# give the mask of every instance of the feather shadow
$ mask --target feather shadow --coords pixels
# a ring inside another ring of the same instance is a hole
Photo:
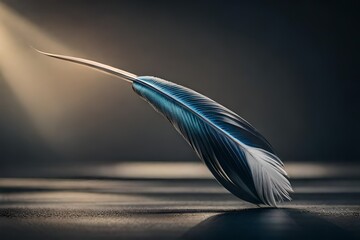
[[[258,209],[249,209],[216,215],[205,220],[192,228],[180,238],[184,240],[201,239],[211,240],[234,239],[268,239],[266,240],[292,239],[356,239],[353,235],[332,223],[311,214],[307,212],[294,209],[260,208]]]

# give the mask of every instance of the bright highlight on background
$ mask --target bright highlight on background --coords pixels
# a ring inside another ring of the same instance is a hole
[[[84,106],[96,106],[98,99],[93,97],[98,95],[101,91],[101,87],[107,84],[106,78],[103,74],[97,73],[75,65],[65,63],[60,63],[55,60],[42,56],[34,51],[31,46],[44,50],[73,55],[82,56],[77,52],[69,49],[8,7],[4,4],[0,2],[0,81],[4,81],[23,110],[31,123],[38,134],[51,150],[66,155],[66,152],[77,146],[73,143],[80,137],[73,134],[82,134],[76,131],[73,131],[77,123],[87,118],[86,114],[79,114],[79,109],[84,109]]]

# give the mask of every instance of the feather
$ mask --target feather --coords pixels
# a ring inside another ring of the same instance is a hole
[[[214,176],[226,189],[239,198],[252,203],[273,206],[285,200],[291,200],[289,193],[292,189],[282,163],[267,140],[253,127],[249,123],[232,111],[203,95],[193,90],[156,77],[146,76],[139,76],[107,65],[84,59],[36,51],[48,56],[77,63],[88,66],[124,79],[131,83],[134,91],[158,112],[168,119],[175,129],[179,132],[209,169]]]

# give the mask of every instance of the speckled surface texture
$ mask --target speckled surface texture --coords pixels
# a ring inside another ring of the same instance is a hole
[[[0,180],[0,232],[2,240],[7,239],[313,239],[358,239],[360,235],[360,179],[354,170],[353,175],[333,176],[329,170],[320,176],[301,175],[297,174],[300,165],[290,171],[294,176],[292,182],[294,188],[293,201],[281,204],[278,209],[263,208],[241,201],[227,192],[199,166],[169,166],[169,172],[179,170],[172,179],[170,174],[161,172],[160,168],[150,169],[151,165],[137,165],[136,168],[148,173],[146,178],[140,178],[128,165],[119,168],[129,170],[126,175],[120,174],[106,176],[106,167],[101,175],[93,173],[99,172],[100,167],[90,168],[81,171],[76,168],[65,172],[60,168],[39,171],[31,170],[31,174],[23,172],[23,176],[17,177],[10,171],[0,171],[3,176]],[[187,173],[187,168],[197,168],[199,175]],[[346,169],[338,169],[345,173]],[[180,171],[184,171],[183,178]]]

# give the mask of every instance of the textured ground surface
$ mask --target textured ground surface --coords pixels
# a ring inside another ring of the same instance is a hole
[[[32,169],[18,170],[4,169],[0,170],[0,239],[157,239],[226,239],[223,237],[244,239],[360,239],[360,182],[358,166],[325,166],[310,164],[288,164],[288,171],[292,178],[292,182],[295,192],[292,202],[282,204],[279,209],[260,208],[239,200],[228,193],[214,180],[200,164],[145,164],[140,163],[109,166],[98,166],[85,168],[69,167],[61,167],[50,169]]]

